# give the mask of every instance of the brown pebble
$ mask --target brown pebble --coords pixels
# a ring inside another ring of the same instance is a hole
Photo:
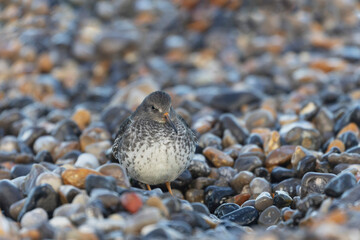
[[[149,206],[155,207],[159,209],[163,216],[167,217],[169,216],[169,212],[167,208],[163,203],[159,197],[155,196],[150,196],[146,202],[146,205]]]
[[[342,134],[349,131],[353,132],[355,135],[359,137],[360,135],[360,131],[358,127],[355,123],[351,122],[341,129],[337,135],[338,138],[341,134]]]
[[[203,151],[203,153],[208,160],[216,167],[228,166],[232,167],[234,163],[234,161],[231,157],[219,150],[213,147],[206,147]]]
[[[271,152],[267,157],[265,161],[266,168],[267,167],[271,167],[277,165],[281,165],[285,164],[290,161],[290,160],[292,156],[295,151],[296,146],[290,145],[285,145]]]
[[[72,119],[79,127],[79,128],[83,130],[84,129],[90,124],[91,120],[91,114],[88,110],[84,109],[77,109],[73,115],[72,114]]]
[[[341,140],[337,139],[334,139],[331,143],[330,141],[330,145],[329,143],[327,150],[325,151],[328,152],[334,147],[340,148],[338,149],[342,152],[346,151],[345,150],[345,146],[344,144]]]
[[[280,139],[280,135],[278,131],[272,131],[270,135],[265,139],[264,144],[264,150],[266,155],[270,153],[272,151],[279,148],[281,146]]]
[[[204,190],[200,189],[188,189],[190,190],[186,191],[185,198],[190,202],[202,202],[203,204],[204,200]]]
[[[61,174],[64,184],[67,184],[72,185],[76,187],[81,188],[83,189],[85,186],[86,177],[91,174],[98,175],[104,175],[94,170],[92,170],[83,168],[80,168],[76,169],[68,169],[63,172],[62,175]]]

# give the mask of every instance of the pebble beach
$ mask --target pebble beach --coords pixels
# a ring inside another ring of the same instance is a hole
[[[54,239],[123,240],[180,239],[311,240],[358,240],[360,236],[360,3],[354,0],[275,1],[247,0],[106,0],[99,1],[89,0],[1,0],[0,8],[0,239]],[[144,184],[128,177],[126,171],[112,155],[111,148],[119,126],[136,108],[148,94],[158,90],[166,91],[171,96],[174,109],[196,133],[198,145],[190,166],[171,184],[174,196],[169,195],[164,184],[156,185],[149,192]]]

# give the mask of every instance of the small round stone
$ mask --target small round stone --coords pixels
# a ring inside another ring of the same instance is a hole
[[[273,204],[273,199],[270,194],[269,192],[262,192],[261,194],[256,197],[255,202],[255,207],[258,211],[262,211],[264,210]]]
[[[260,214],[258,221],[259,224],[267,226],[275,225],[281,218],[281,213],[279,209],[275,206],[271,206],[267,208]]]
[[[36,208],[32,210],[26,213],[25,213],[20,222],[22,227],[27,228],[32,228],[36,227],[40,225],[48,220],[48,216],[47,212],[44,209],[40,208]]]
[[[286,191],[279,190],[275,192],[274,199],[274,205],[280,208],[286,207],[291,205],[293,200]]]
[[[270,183],[263,178],[257,177],[250,182],[250,191],[253,198],[255,198],[261,194],[261,193],[266,192],[271,193],[271,188]]]
[[[338,197],[342,195],[342,193],[349,189],[353,188],[356,184],[357,182],[355,176],[351,173],[347,172],[343,172],[330,180],[326,185],[324,190],[326,194],[327,195],[331,197]]]
[[[230,156],[215,148],[211,147],[207,147],[203,150],[203,154],[207,157],[205,158],[209,159],[212,164],[216,167],[228,166],[232,167],[234,165],[234,161]]]
[[[232,212],[233,211],[240,209],[240,206],[234,203],[224,203],[215,209],[214,214],[215,215],[219,218],[220,218],[227,214]]]
[[[231,212],[221,217],[222,220],[229,220],[233,222],[235,222],[240,225],[249,225],[252,223],[256,222],[259,216],[259,213],[254,207],[248,206],[244,207],[242,207],[239,209]]]
[[[96,169],[98,166],[99,168],[99,162],[97,158],[92,154],[88,153],[82,153],[78,158],[75,163],[75,166],[81,168],[87,168]]]
[[[58,192],[61,185],[62,185],[62,181],[60,176],[59,175],[52,172],[43,172],[38,176],[36,180],[35,185],[38,186],[45,183],[49,184],[56,192]]]
[[[68,169],[63,172],[61,176],[64,183],[65,184],[73,185],[74,186],[78,188],[84,188],[85,186],[86,177],[91,174],[96,175],[102,175],[102,174],[96,171],[88,169],[82,168],[78,168],[80,169]]]

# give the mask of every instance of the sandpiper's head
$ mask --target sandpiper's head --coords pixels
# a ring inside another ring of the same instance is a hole
[[[177,133],[177,130],[175,126],[172,121],[175,117],[175,113],[171,105],[171,97],[165,92],[161,91],[157,91],[150,94],[146,97],[136,111],[140,112],[151,119],[158,122],[163,123],[168,123]]]

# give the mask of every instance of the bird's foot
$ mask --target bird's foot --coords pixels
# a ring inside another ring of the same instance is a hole
[[[171,187],[170,182],[167,182],[165,183],[168,190],[171,195],[173,196],[173,195]]]
[[[151,189],[150,185],[146,184],[147,189],[150,191],[151,191]]]

